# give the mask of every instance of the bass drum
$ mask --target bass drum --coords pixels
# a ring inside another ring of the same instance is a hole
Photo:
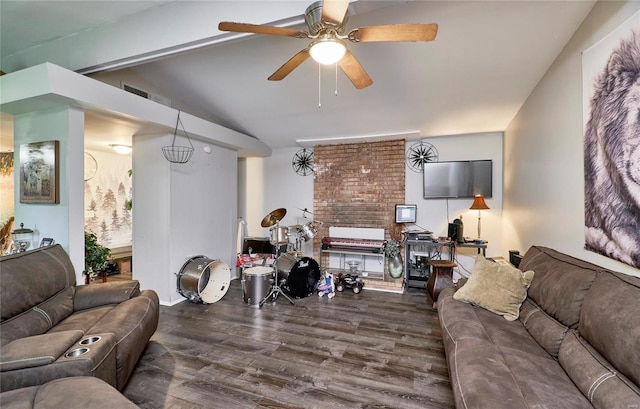
[[[218,301],[225,295],[229,288],[230,280],[230,269],[228,265],[219,260],[212,260],[204,256],[196,256],[189,259],[183,266],[178,274],[177,283],[178,292],[190,301],[196,303],[210,304]]]
[[[313,258],[305,257],[300,258],[293,254],[286,253],[277,258],[277,266],[279,278],[285,281],[283,288],[289,295],[298,298],[302,298],[310,296],[316,288],[320,278],[320,271],[318,263]]]

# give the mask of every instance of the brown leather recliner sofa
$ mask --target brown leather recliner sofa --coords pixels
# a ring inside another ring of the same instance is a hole
[[[438,310],[456,407],[460,408],[539,408],[560,409],[565,408],[640,409],[640,278],[611,271],[545,247],[534,246],[528,250],[519,266],[522,271],[534,270],[535,274],[516,320],[510,321],[476,305],[460,302],[453,298],[454,289],[441,291],[438,301]]]
[[[0,388],[2,392],[41,385],[60,388],[70,379],[59,384],[49,382],[60,378],[89,376],[99,378],[120,391],[125,386],[149,340],[157,328],[159,317],[159,302],[157,294],[151,290],[140,291],[138,281],[123,281],[110,283],[76,286],[75,271],[67,254],[60,244],[0,258]],[[0,400],[17,394],[7,395],[3,393]]]
[[[96,377],[81,376],[79,377],[60,378],[41,385],[21,388],[0,393],[0,406],[4,409],[115,409],[134,409],[138,407],[121,394],[118,390]]]

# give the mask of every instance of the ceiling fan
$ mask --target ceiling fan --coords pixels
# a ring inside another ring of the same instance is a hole
[[[345,27],[349,16],[348,12],[349,0],[325,0],[315,2],[308,7],[305,12],[305,18],[309,31],[301,31],[296,29],[264,25],[257,25],[244,23],[224,22],[219,23],[218,29],[224,31],[286,36],[297,38],[305,38],[313,40],[307,47],[299,52],[272,74],[268,79],[272,81],[278,81],[283,79],[311,56],[315,60],[322,64],[332,64],[337,63],[358,90],[370,86],[373,82],[367,73],[355,57],[347,48],[344,39],[355,43],[362,42],[382,42],[431,41],[435,39],[438,28],[437,24],[414,24],[382,25],[356,28],[351,30],[345,35]]]

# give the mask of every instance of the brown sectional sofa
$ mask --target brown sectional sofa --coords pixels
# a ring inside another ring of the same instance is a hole
[[[535,274],[520,310],[519,318],[512,322],[477,306],[454,300],[454,289],[443,290],[438,299],[438,310],[456,408],[559,409],[563,408],[640,409],[640,278],[610,271],[545,247],[534,246],[528,250],[519,266],[522,271],[534,270]]]
[[[98,378],[121,391],[159,323],[159,302],[157,294],[151,290],[140,291],[138,281],[128,281],[76,286],[74,269],[67,254],[61,246],[57,245],[0,258],[0,388],[2,392],[48,384],[54,380],[67,377],[90,376]],[[5,400],[5,392],[0,399]]]

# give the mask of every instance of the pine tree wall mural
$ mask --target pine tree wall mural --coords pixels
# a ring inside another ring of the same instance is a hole
[[[128,208],[127,203],[132,197],[131,179],[129,173],[131,166],[131,155],[122,155],[96,151],[86,151],[93,156],[97,163],[97,170],[91,178],[85,181],[84,191],[85,203],[85,230],[91,231],[97,235],[99,244],[112,248],[131,245],[132,227],[131,212]]]

